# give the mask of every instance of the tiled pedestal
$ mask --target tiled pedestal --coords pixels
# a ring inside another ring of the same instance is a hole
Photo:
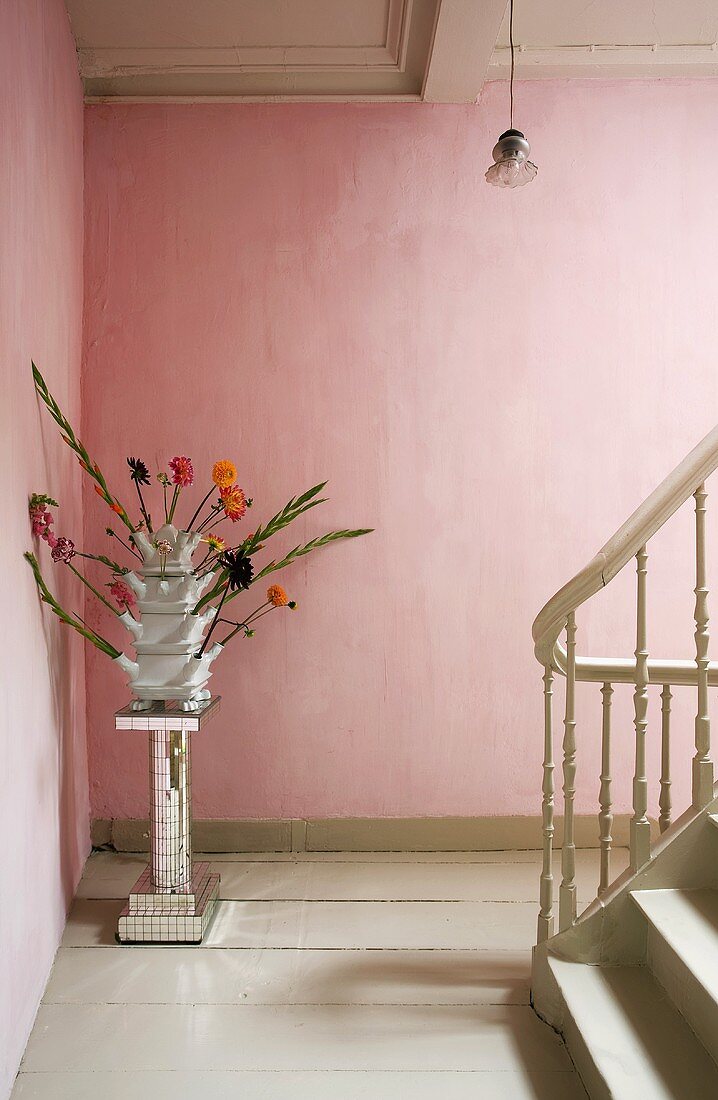
[[[191,837],[191,736],[218,712],[220,701],[218,697],[207,701],[196,712],[183,712],[173,702],[155,703],[151,711],[134,712],[128,706],[115,714],[116,729],[146,731],[149,736],[150,812],[150,863],[135,884],[119,918],[117,937],[121,943],[200,943],[212,918],[219,891],[220,875],[211,873],[209,863],[193,863]]]

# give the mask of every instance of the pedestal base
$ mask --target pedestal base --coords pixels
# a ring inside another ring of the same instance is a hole
[[[188,889],[181,892],[156,892],[152,886],[149,865],[135,884],[129,896],[128,903],[119,916],[117,939],[123,943],[144,943],[197,944],[201,942],[212,918],[219,892],[220,875],[210,873],[210,863],[198,862],[193,865],[192,880]]]

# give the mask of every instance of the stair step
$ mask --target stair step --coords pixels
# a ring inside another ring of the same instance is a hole
[[[708,814],[707,817],[708,821],[716,827],[718,827],[718,814]]]
[[[718,1068],[646,967],[599,967],[549,957],[549,965],[559,988],[565,1006],[563,1034],[569,1051],[592,1100],[707,1100],[718,1096]]]
[[[652,971],[714,1059],[718,1062],[718,891],[709,889],[681,890],[664,889],[652,891],[634,891],[632,897],[647,919],[649,928],[647,962]]]

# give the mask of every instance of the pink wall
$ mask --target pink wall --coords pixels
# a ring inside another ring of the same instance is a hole
[[[83,185],[82,144],[82,102],[74,45],[62,0],[5,0],[0,7],[0,352],[3,394],[0,403],[0,512],[4,518],[0,549],[5,637],[0,728],[3,787],[0,803],[0,878],[2,885],[0,908],[0,1097],[8,1093],[29,1032],[89,844],[84,699],[83,648],[40,608],[31,572],[21,556],[31,545],[27,511],[27,499],[32,490],[51,492],[62,504],[59,530],[68,534],[82,531],[80,474],[35,399],[30,369],[31,356],[42,366],[57,397],[76,418],[79,414],[82,307]],[[57,577],[59,591],[69,592]]]
[[[223,712],[196,747],[195,807],[200,817],[536,813],[539,803],[541,732],[540,673],[532,654],[530,623],[545,599],[589,558],[651,488],[716,420],[717,235],[712,188],[718,156],[710,142],[690,164],[688,133],[710,133],[718,106],[718,82],[534,82],[517,88],[518,120],[530,136],[540,171],[533,186],[510,195],[490,188],[482,180],[492,145],[506,123],[506,86],[488,86],[478,106],[94,106],[86,111],[86,234],[85,433],[129,500],[124,456],[138,453],[152,465],[184,452],[204,471],[216,457],[233,457],[256,504],[252,519],[269,515],[293,493],[329,475],[332,502],[276,542],[278,550],[335,525],[374,525],[374,536],[312,557],[284,577],[302,612],[277,618],[219,662],[213,685],[224,697]],[[128,695],[116,670],[94,653],[88,663],[92,807],[98,817],[146,814],[146,750],[141,738],[113,733],[109,715]],[[651,598],[652,643],[691,656],[690,548],[683,575],[669,538]],[[587,647],[631,650],[631,616],[605,596],[579,620]],[[581,738],[581,806],[593,811],[598,776],[596,691]],[[627,805],[631,770],[629,699],[618,700],[617,802]],[[86,498],[90,527],[101,532],[107,517],[91,491]],[[669,585],[668,612],[659,610],[654,594]],[[686,762],[675,788],[678,801],[687,791]]]

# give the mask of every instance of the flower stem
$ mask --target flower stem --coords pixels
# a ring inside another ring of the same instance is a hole
[[[120,612],[115,609],[103,595],[69,562],[67,562],[68,567],[82,582],[112,613],[119,616]]]
[[[190,532],[192,528],[192,525],[198,516],[204,506],[209,499],[213,492],[215,487],[212,486],[196,510],[194,514],[189,522],[187,529]]]
[[[151,520],[144,503],[139,482],[133,478],[134,484],[135,484],[139,500],[141,513],[145,521],[149,533],[152,534],[153,530]]]
[[[35,579],[42,601],[48,604],[56,616],[64,623],[69,625],[87,640],[91,642],[94,646],[114,659],[120,656],[120,652],[102,637],[83,624],[81,618],[79,621],[73,617],[62,608],[47,587],[41,573],[37,560],[32,553],[27,552],[23,555],[32,568]]]
[[[197,529],[197,533],[203,531],[216,515],[222,508],[222,505],[216,505],[218,506],[213,506],[209,514],[203,521]]]
[[[119,535],[110,528],[106,528],[108,532],[111,532],[110,537],[116,538],[126,549],[142,563],[144,564],[143,558],[130,544],[125,542]]]
[[[247,622],[251,622],[253,620],[257,617],[262,617],[258,614],[265,608],[267,608],[271,601],[267,600],[258,607],[252,612],[248,618]]]
[[[80,551],[76,551],[76,555],[83,558],[100,562],[110,568],[112,572],[119,575],[123,575],[128,572],[127,568],[103,555],[96,555]]]
[[[247,623],[237,623],[235,628],[222,640],[220,644],[224,647],[240,630],[249,628]]]
[[[168,516],[167,523],[172,523],[180,491],[180,485],[175,485],[172,499]]]
[[[195,576],[197,579],[201,579],[208,574],[213,572],[216,568],[220,554],[220,552],[215,552],[217,553],[207,555],[195,570]]]
[[[208,644],[212,634],[217,624],[217,622],[229,589],[229,581],[225,587],[219,604],[207,634],[203,641],[199,651],[196,657],[201,658]]]
[[[222,515],[213,522],[206,530],[210,531],[220,523],[229,518],[225,515]]]
[[[275,605],[272,606],[261,612],[261,614],[255,614],[249,618],[249,622],[256,622],[260,618],[272,611],[277,609]]]
[[[241,629],[248,629],[251,623],[255,622],[265,614],[275,609],[274,606],[268,608],[267,605],[271,601],[267,601],[250,614],[244,622],[234,622],[235,628],[225,637],[221,643],[224,647]],[[230,620],[220,619],[219,621],[230,623]],[[267,610],[262,611],[263,607]]]

